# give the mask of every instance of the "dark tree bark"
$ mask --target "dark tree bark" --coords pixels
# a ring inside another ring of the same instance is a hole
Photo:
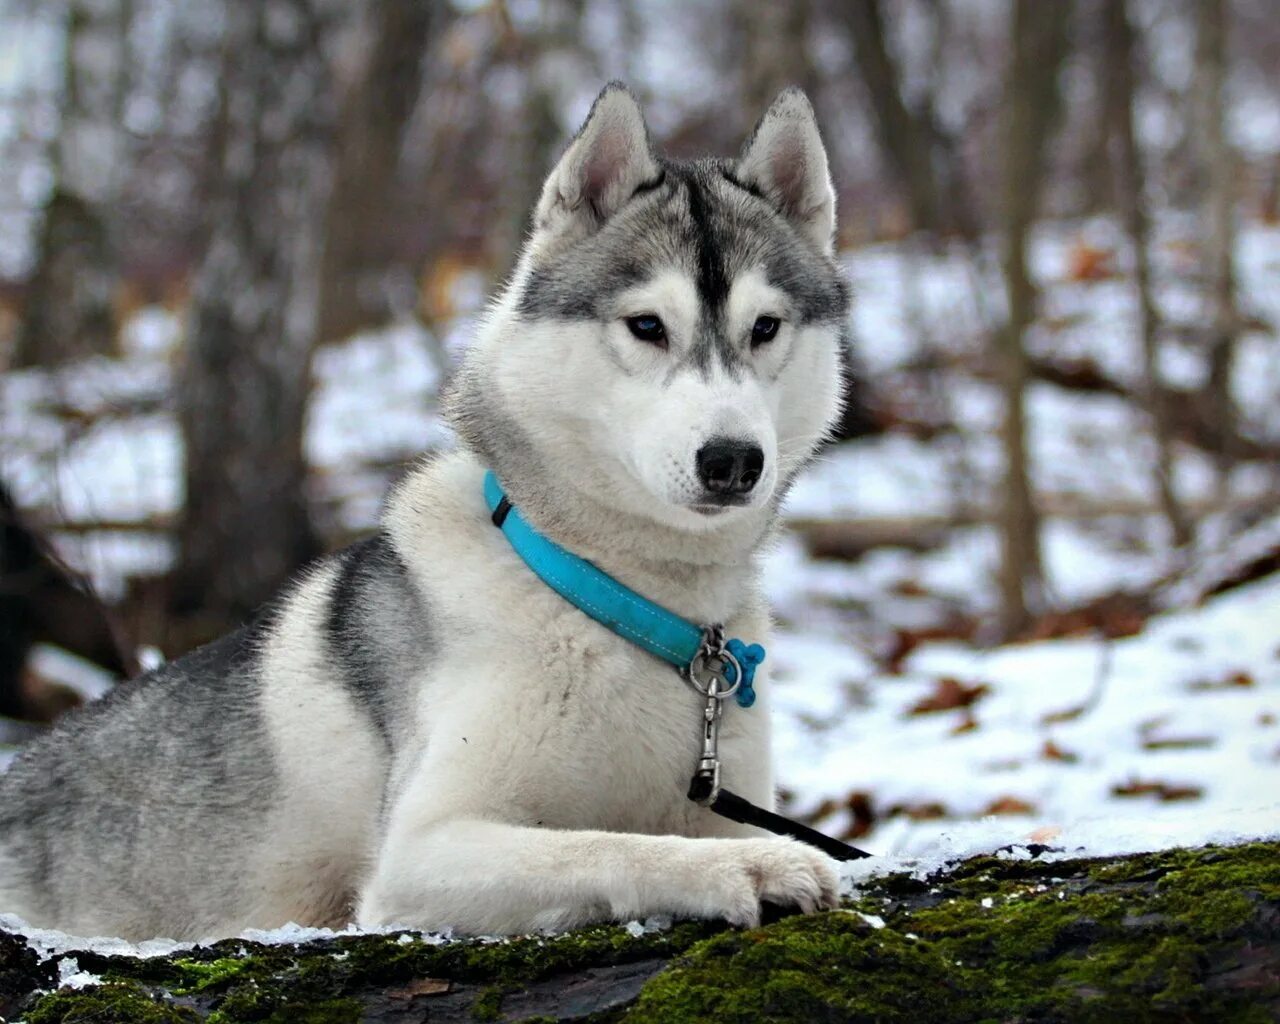
[[[1226,135],[1227,106],[1226,95],[1229,5],[1226,0],[1199,0],[1196,6],[1197,18],[1196,74],[1199,97],[1197,123],[1204,177],[1204,266],[1209,305],[1210,336],[1208,347],[1209,371],[1205,392],[1222,435],[1217,460],[1221,488],[1225,489],[1227,475],[1237,456],[1229,441],[1236,431],[1236,412],[1229,386],[1239,330],[1234,261],[1236,235],[1234,217],[1235,157]]]
[[[52,643],[120,675],[133,675],[138,669],[135,661],[128,653],[110,616],[85,583],[60,560],[42,536],[23,517],[5,486],[0,482],[0,716],[46,723],[80,702],[72,691],[50,684],[35,689],[23,672],[31,646],[43,642]]]
[[[511,163],[504,189],[507,195],[501,223],[503,229],[495,233],[496,250],[490,250],[496,266],[502,268],[504,276],[514,264],[515,255],[530,226],[530,212],[536,204],[544,181],[574,128],[561,124],[561,103],[565,67],[574,67],[586,78],[599,76],[602,72],[584,39],[584,21],[587,11],[587,0],[565,0],[542,6],[536,29],[523,35],[513,25],[506,4],[502,4],[502,51],[523,80],[522,116],[513,128],[506,159]]]
[[[322,46],[330,25],[320,0],[228,0],[220,104],[213,132],[211,192],[205,207],[206,249],[196,276],[188,341],[178,387],[178,406],[186,447],[186,503],[179,531],[179,561],[174,580],[173,606],[179,613],[200,613],[209,633],[219,632],[261,603],[318,548],[306,507],[303,431],[311,355],[316,341],[319,273],[332,158],[333,84]]]
[[[819,81],[809,48],[812,7],[812,0],[798,0],[794,2],[762,4],[746,0],[733,0],[728,9],[728,28],[736,42],[733,68],[741,84],[741,104],[748,128],[758,119],[782,89],[788,86],[797,86],[813,97]]]
[[[1182,547],[1192,539],[1189,523],[1175,493],[1172,418],[1168,403],[1168,392],[1162,387],[1159,366],[1158,314],[1153,295],[1149,258],[1150,228],[1145,202],[1145,176],[1135,131],[1136,77],[1140,65],[1135,56],[1135,34],[1126,9],[1126,0],[1105,0],[1104,17],[1106,65],[1110,69],[1114,102],[1109,107],[1116,146],[1117,194],[1120,210],[1134,250],[1134,277],[1144,374],[1144,404],[1151,422],[1156,451],[1154,479],[1158,500],[1175,546]]]
[[[832,7],[853,44],[856,71],[868,101],[880,150],[903,191],[915,229],[943,233],[957,232],[966,237],[975,236],[977,229],[969,199],[962,187],[963,179],[954,145],[941,129],[930,101],[926,99],[914,107],[907,105],[901,86],[902,76],[892,57],[886,38],[886,8],[882,0],[838,0]],[[934,18],[942,18],[941,10],[933,9]]]
[[[1027,265],[1028,239],[1037,210],[1044,175],[1046,147],[1061,104],[1057,76],[1065,53],[1072,5],[1068,2],[1045,4],[1027,0],[1014,0],[1010,44],[1011,55],[1006,77],[1003,134],[1003,219],[1005,232],[1003,266],[1009,307],[1007,327],[998,336],[1000,373],[1005,405],[1001,436],[1006,468],[1001,497],[1000,631],[1006,636],[1017,635],[1028,625],[1033,611],[1043,604],[1043,575],[1040,552],[1038,517],[1032,494],[1026,436],[1025,390],[1029,374],[1025,335],[1035,316],[1036,290]]]
[[[417,298],[413,269],[405,264],[397,245],[403,240],[398,221],[404,207],[398,172],[403,138],[420,95],[426,57],[445,15],[446,5],[410,0],[386,0],[368,7],[367,42],[364,58],[346,92],[339,115],[335,177],[327,212],[327,228],[321,270],[319,328],[320,342],[338,340],[367,325],[413,310]]]
[[[1280,1019],[1280,846],[1272,842],[1096,860],[1047,861],[978,856],[922,880],[905,873],[868,880],[845,910],[783,920],[749,931],[726,930],[713,924],[681,924],[667,931],[635,936],[620,928],[593,928],[555,938],[433,944],[411,934],[349,936],[274,948],[238,939],[145,960],[76,950],[43,961],[23,938],[0,932],[0,1015],[41,1023],[77,1021],[240,1024],[248,1021],[374,1022],[567,1021],[645,1024],[872,1022],[879,1024],[974,1024],[979,1021],[1064,1022],[1263,1021]],[[84,988],[58,987],[60,971],[87,972],[101,980]]]
[[[1082,137],[1073,161],[1071,177],[1077,185],[1081,199],[1080,209],[1083,214],[1119,210],[1118,190],[1120,173],[1113,151],[1114,136],[1128,98],[1121,93],[1123,83],[1115,61],[1109,8],[1113,0],[1099,0],[1095,3],[1084,0],[1078,7],[1085,16],[1079,45],[1095,90],[1094,105],[1088,112],[1087,122],[1081,127]]]
[[[111,352],[116,330],[112,306],[119,280],[118,247],[110,212],[124,171],[127,140],[121,123],[128,72],[128,34],[132,6],[129,0],[69,0],[66,16],[64,68],[59,130],[49,158],[53,182],[37,240],[36,264],[27,292],[23,319],[14,355],[15,366],[53,365],[89,355]]]
[[[740,105],[748,130],[784,88],[798,85],[814,100],[820,84],[809,45],[814,9],[812,0],[779,4],[762,4],[747,0],[733,0],[728,9],[729,27],[733,41],[733,70],[739,79],[741,90]],[[858,362],[848,344],[841,348],[841,370],[843,377],[843,413],[832,434],[834,441],[851,440],[879,432],[865,383],[860,376]]]
[[[914,225],[917,229],[936,230],[942,221],[941,200],[933,169],[934,154],[929,128],[921,114],[908,108],[901,94],[898,71],[889,53],[885,38],[884,12],[880,0],[860,0],[837,5],[853,43],[857,69],[872,111],[874,124],[881,148],[906,194]]]

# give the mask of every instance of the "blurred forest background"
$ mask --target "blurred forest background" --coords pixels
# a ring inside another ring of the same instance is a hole
[[[605,80],[623,78],[641,98],[657,140],[672,155],[733,154],[778,89],[795,82],[815,101],[840,197],[840,250],[855,287],[853,382],[840,443],[798,487],[787,512],[791,531],[769,565],[783,629],[866,656],[867,668],[840,669],[851,704],[873,673],[901,674],[921,644],[1137,635],[1152,615],[1270,572],[1280,560],[1280,22],[1269,0],[795,0],[791,2],[624,0],[0,0],[0,463],[4,524],[0,627],[0,715],[45,722],[90,691],[63,651],[122,676],[216,635],[250,612],[311,557],[368,531],[389,483],[419,452],[451,443],[436,402],[486,297],[509,269],[540,182]],[[980,686],[934,672],[921,699],[974,724]],[[852,835],[872,812],[848,798]]]

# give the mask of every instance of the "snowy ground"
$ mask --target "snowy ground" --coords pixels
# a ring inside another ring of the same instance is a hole
[[[899,674],[888,674],[877,659],[851,642],[837,617],[824,628],[784,631],[773,646],[780,774],[797,810],[811,812],[828,802],[822,825],[840,834],[852,826],[849,795],[862,793],[875,823],[863,844],[873,852],[926,856],[958,840],[990,848],[1040,835],[1072,848],[1146,835],[1156,847],[1280,830],[1280,578],[1274,575],[1191,608],[1158,615],[1136,636],[1107,641],[1085,637],[979,649],[959,643],[924,643],[905,659]],[[806,602],[824,603],[822,588],[806,590],[803,564],[781,566],[799,575],[780,611],[798,621],[821,621],[821,615],[806,613]],[[948,708],[911,713],[931,696]],[[790,561],[784,549],[774,563]]]
[[[824,828],[846,834],[857,817],[867,831],[855,841],[883,857],[864,870],[935,865],[950,856],[1041,836],[1068,850],[1107,853],[1275,833],[1280,814],[1280,577],[1273,576],[1191,608],[1180,602],[1125,640],[1067,639],[985,649],[954,642],[923,643],[890,674],[882,650],[896,630],[927,628],[956,616],[983,616],[993,609],[996,543],[989,527],[951,529],[942,545],[924,552],[878,549],[854,563],[814,562],[790,535],[768,557],[767,580],[781,625],[770,655],[776,688],[779,776],[794,811],[820,814]],[[23,505],[41,510],[55,524],[110,520],[121,529],[58,533],[63,550],[111,598],[128,575],[162,571],[172,557],[163,527],[180,503],[181,444],[166,398],[177,323],[155,310],[131,324],[125,357],[63,372],[0,374],[0,472]],[[789,515],[825,518],[944,516],[989,502],[1000,464],[992,433],[1000,409],[993,385],[958,364],[980,344],[983,312],[973,307],[966,260],[886,246],[850,254],[863,363],[873,383],[919,391],[909,368],[924,350],[942,351],[958,365],[944,374],[941,401],[960,434],[929,442],[898,433],[833,450],[796,486]],[[334,537],[370,525],[395,461],[449,440],[434,399],[440,373],[416,327],[400,325],[321,352],[307,437],[317,502]],[[1028,396],[1037,491],[1101,503],[1151,500],[1150,449],[1141,415],[1126,401],[1037,385]],[[1124,381],[1137,375],[1131,296],[1121,280],[1074,283],[1063,276],[1072,245],[1114,243],[1105,222],[1047,231],[1037,244],[1035,264],[1050,312],[1037,343],[1062,354],[1087,355]],[[1044,540],[1051,596],[1068,605],[1121,589],[1147,590],[1169,570],[1161,527],[1154,516],[1050,520]],[[1253,436],[1280,438],[1280,345],[1259,329],[1244,339],[1234,392]],[[1250,227],[1241,237],[1241,278],[1247,310],[1280,323],[1280,229]],[[1171,322],[1193,323],[1200,307],[1177,273],[1179,223],[1163,228],[1160,301]],[[1201,453],[1180,450],[1176,476],[1184,498],[1208,499],[1219,492],[1211,467]],[[1277,493],[1276,467],[1240,466],[1225,487],[1237,501]],[[1172,346],[1166,377],[1183,384],[1203,379],[1204,366],[1193,348]],[[46,674],[79,682],[85,675],[52,652],[42,653]],[[968,705],[912,715],[908,710],[930,696]],[[468,328],[463,321],[445,346],[453,351]]]

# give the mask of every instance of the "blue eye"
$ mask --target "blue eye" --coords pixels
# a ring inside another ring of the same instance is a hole
[[[780,320],[774,316],[761,315],[756,320],[753,326],[751,342],[753,347],[771,341],[776,335],[780,326]]]
[[[633,336],[640,340],[665,348],[667,343],[667,337],[664,325],[657,316],[649,314],[643,314],[637,316],[627,317],[625,321]]]

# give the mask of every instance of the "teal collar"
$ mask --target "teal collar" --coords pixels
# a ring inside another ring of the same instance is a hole
[[[554,591],[590,617],[641,648],[673,665],[703,693],[713,681],[733,692],[740,707],[750,707],[756,698],[753,686],[755,670],[765,657],[764,647],[734,638],[725,641],[719,625],[699,626],[648,600],[585,560],[538,533],[510,503],[491,470],[484,479],[484,493],[493,520],[528,567]]]

